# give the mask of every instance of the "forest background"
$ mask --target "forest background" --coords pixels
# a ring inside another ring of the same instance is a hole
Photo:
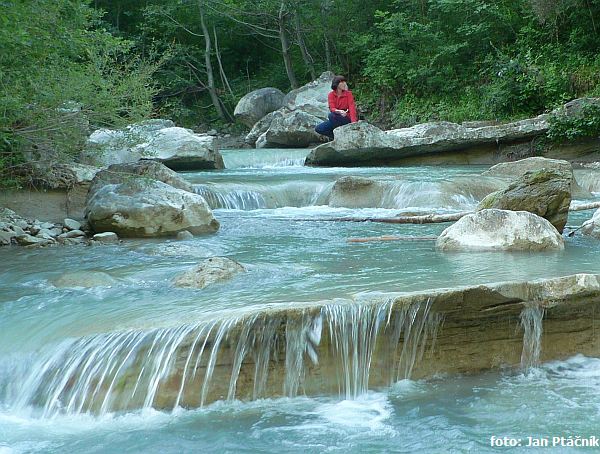
[[[271,86],[286,92],[316,78],[325,69],[347,76],[358,103],[361,117],[383,128],[410,126],[424,121],[508,120],[538,115],[579,96],[600,97],[600,0],[142,0],[0,0],[0,185],[18,184],[20,166],[34,153],[66,159],[79,153],[91,129],[121,126],[152,117],[172,119],[178,125],[200,130],[210,128],[242,132],[243,126],[234,124],[232,114],[238,99],[254,89]],[[560,139],[600,133],[600,111],[591,109],[585,119],[557,126],[552,134]]]

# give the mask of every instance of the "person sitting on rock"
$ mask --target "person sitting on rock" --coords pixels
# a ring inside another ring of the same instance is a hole
[[[334,76],[331,86],[332,90],[328,96],[328,102],[330,111],[327,121],[321,123],[315,127],[315,131],[320,134],[326,136],[332,141],[334,137],[333,130],[338,127],[353,122],[357,122],[357,115],[356,108],[352,92],[348,90],[348,86],[345,77],[341,76]]]

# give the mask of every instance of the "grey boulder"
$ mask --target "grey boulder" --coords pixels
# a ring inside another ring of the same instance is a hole
[[[109,231],[117,233],[121,237],[148,237],[175,236],[179,231],[187,230],[194,234],[212,233],[218,230],[219,225],[205,200],[199,195],[178,189],[159,181],[133,177],[129,180],[120,184],[108,184],[97,190],[88,201],[86,209],[86,217],[92,228],[96,233]]]
[[[235,107],[234,114],[235,118],[244,124],[251,127],[266,115],[282,107],[285,94],[278,89],[270,87],[266,87],[251,92],[242,97]]]
[[[546,220],[529,212],[492,209],[486,209],[463,217],[442,232],[436,242],[436,248],[445,251],[535,251],[558,250],[564,249],[564,240],[555,228]]]

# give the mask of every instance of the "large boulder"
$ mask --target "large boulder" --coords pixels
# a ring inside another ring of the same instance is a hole
[[[194,192],[193,186],[182,178],[178,174],[161,163],[149,160],[139,160],[141,161],[128,163],[111,165],[108,168],[97,173],[93,180],[88,193],[88,199],[92,197],[95,192],[104,186],[110,184],[120,184],[134,177],[144,177],[150,179],[159,181],[179,189],[190,192]]]
[[[582,224],[581,231],[582,234],[594,237],[595,238],[600,239],[600,208],[593,214],[592,218],[586,221]]]
[[[282,107],[285,94],[276,88],[268,87],[252,91],[242,97],[236,106],[234,112],[235,118],[246,125],[251,127],[266,115]]]
[[[274,119],[282,117],[284,116],[283,109],[281,109],[270,113],[266,115],[254,125],[250,132],[246,136],[244,140],[248,144],[254,146],[257,142],[260,137],[265,135]]]
[[[162,182],[141,177],[133,176],[120,184],[110,184],[102,186],[91,195],[86,207],[86,217],[94,232],[115,232],[121,237],[146,237],[175,236],[179,231],[187,230],[194,234],[212,233],[218,230],[219,225],[205,200],[199,195],[175,188]]]
[[[571,192],[573,196],[584,197],[591,197],[590,193],[582,188],[580,186],[574,177],[572,164],[568,161],[555,159],[550,159],[542,157],[531,157],[517,161],[500,163],[493,166],[482,173],[482,175],[510,180],[514,180],[520,178],[527,172],[545,169],[553,170],[566,175],[571,174]]]
[[[321,74],[319,78],[297,89],[293,90],[286,95],[283,101],[284,106],[292,111],[297,110],[301,110],[320,118],[326,119],[329,112],[328,101],[328,95],[331,90],[331,83],[334,77],[333,72],[327,71]]]
[[[315,126],[327,118],[329,112],[328,103],[328,94],[331,90],[331,82],[334,76],[332,72],[324,72],[319,78],[287,94],[283,101],[283,107],[270,113],[255,123],[251,131],[246,137],[245,141],[251,145],[256,145],[257,148],[279,147],[305,147],[318,142],[321,138],[314,130]]]
[[[365,165],[372,162],[388,163],[407,158],[460,150],[483,145],[496,145],[500,142],[509,142],[530,139],[545,132],[548,127],[548,115],[541,115],[534,118],[501,125],[476,127],[469,127],[449,122],[430,122],[406,128],[384,131],[364,121],[353,123],[337,128],[334,132],[335,139],[312,150],[307,159],[307,165]]]
[[[169,167],[176,170],[215,169],[224,168],[222,157],[216,147],[215,137],[207,134],[196,134],[191,130],[172,126],[172,122],[159,121],[145,122],[138,125],[131,125],[122,130],[97,130],[89,137],[86,150],[81,157],[81,161],[103,166],[136,161],[140,159],[152,159],[163,163]]]
[[[555,228],[546,220],[529,212],[492,209],[486,209],[463,217],[454,224],[443,231],[436,241],[436,247],[441,250],[450,251],[472,250],[491,251],[515,251],[519,250],[530,251],[559,250],[564,249],[564,240]]]
[[[319,135],[315,130],[315,126],[322,120],[308,113],[298,110],[283,116],[274,117],[269,128],[264,135],[267,143],[277,146],[288,147],[305,147],[320,140]]]
[[[506,189],[494,192],[483,199],[478,206],[478,210],[493,208],[502,210],[527,211],[547,219],[558,231],[562,232],[567,221],[568,212],[571,200],[571,193],[572,171],[563,171],[543,169],[537,171],[527,172],[520,178],[509,185]]]
[[[211,257],[198,265],[175,277],[173,284],[177,287],[197,288],[202,289],[214,283],[222,282],[230,279],[239,273],[247,271],[240,263],[225,257]]]
[[[163,163],[168,167],[175,170],[220,169],[224,168],[223,159],[216,147],[214,136],[194,134],[192,130],[176,127],[160,129],[151,139],[149,143],[137,145],[136,149],[140,149],[143,158],[156,160]]]

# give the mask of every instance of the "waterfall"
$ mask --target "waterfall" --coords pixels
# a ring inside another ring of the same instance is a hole
[[[343,398],[354,398],[372,388],[371,376],[374,371],[378,374],[377,386],[389,385],[401,378],[409,378],[415,365],[421,358],[430,340],[432,345],[441,321],[439,315],[431,313],[431,302],[400,306],[391,301],[359,303],[343,300],[305,309],[269,310],[173,327],[103,333],[65,341],[39,354],[27,369],[21,368],[19,374],[1,378],[22,385],[9,396],[2,396],[2,400],[17,411],[34,408],[42,417],[84,413],[100,414],[149,407],[164,409],[200,407],[219,399],[253,399],[274,395],[291,396],[338,391]]]
[[[205,198],[211,209],[230,209],[245,210],[270,209],[286,207],[301,207],[327,204],[327,199],[332,183],[322,182],[289,182],[271,185],[262,184],[226,185],[195,185],[195,192]]]
[[[311,149],[261,149],[257,150],[244,150],[240,151],[232,150],[223,150],[222,155],[226,169],[267,169],[285,167],[300,167],[304,166],[306,156],[310,153]]]
[[[522,311],[520,317],[520,324],[523,329],[523,347],[521,357],[521,367],[525,369],[533,367],[539,364],[539,360],[541,351],[541,338],[543,330],[543,318],[545,309],[538,304],[530,303]]]

